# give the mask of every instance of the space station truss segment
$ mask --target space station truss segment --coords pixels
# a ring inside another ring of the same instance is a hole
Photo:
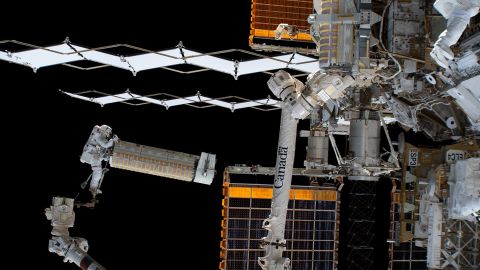
[[[480,255],[479,251],[480,245],[480,224],[465,220],[445,219],[444,229],[441,240],[444,244],[440,252],[442,258],[441,263],[441,269],[480,269]]]
[[[31,49],[17,52],[5,51],[0,51],[0,60],[31,67],[35,71],[40,68],[57,65],[64,65],[83,70],[88,70],[106,67],[113,67],[130,71],[135,75],[141,71],[161,68],[180,73],[192,73],[210,70],[230,74],[236,79],[238,76],[288,68],[307,74],[317,71],[319,67],[316,59],[296,53],[285,54],[272,57],[241,49],[232,49],[207,53],[202,53],[185,48],[181,42],[176,48],[159,51],[153,51],[143,48],[126,44],[117,44],[93,48],[74,45],[67,39],[63,44],[45,47],[38,46],[14,40],[6,40],[0,41],[0,45],[10,43],[23,46]],[[256,59],[244,61],[222,59],[217,56],[229,53],[236,53],[258,57]],[[124,48],[137,51],[141,54],[128,56],[109,54],[105,50]],[[189,64],[199,67],[199,70],[187,71],[178,70],[171,66]],[[74,63],[78,61],[87,61],[98,63],[98,65],[86,68]]]

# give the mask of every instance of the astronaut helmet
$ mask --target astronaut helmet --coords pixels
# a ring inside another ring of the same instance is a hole
[[[102,125],[101,127],[100,125],[100,129],[99,127],[101,133],[105,135],[108,139],[108,137],[111,137],[112,133],[112,128],[107,125]]]

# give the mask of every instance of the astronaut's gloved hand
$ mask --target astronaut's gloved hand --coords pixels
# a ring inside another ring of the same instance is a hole
[[[435,46],[431,52],[430,51],[430,55],[435,62],[440,66],[448,70],[449,68],[449,59],[445,56],[444,51],[439,46]]]
[[[451,60],[454,58],[454,54],[450,47],[439,40],[434,45],[434,47],[432,51],[436,51],[437,54],[439,54],[443,55],[446,59]]]
[[[117,135],[115,133],[113,136],[113,140],[114,142],[118,142],[119,139]]]

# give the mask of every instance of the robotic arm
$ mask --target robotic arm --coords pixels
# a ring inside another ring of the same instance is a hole
[[[105,270],[105,268],[99,264],[94,260],[87,254],[88,248],[88,244],[86,240],[82,238],[60,237],[53,237],[49,242],[49,251],[58,255],[64,257],[64,262],[74,263],[82,269],[85,270]]]
[[[276,163],[271,212],[268,218],[264,220],[262,227],[268,231],[267,236],[261,239],[261,247],[265,252],[264,256],[258,258],[258,263],[263,270],[282,270],[291,269],[290,259],[282,256],[286,248],[285,229],[293,166],[298,119],[303,119],[308,116],[313,108],[308,99],[298,98],[305,86],[298,80],[292,77],[286,72],[281,70],[274,74],[267,83],[271,91],[279,98],[283,101]]]
[[[307,87],[282,69],[273,75],[267,83],[269,88],[276,96],[282,100],[282,110],[278,145],[276,163],[271,212],[268,218],[264,220],[262,227],[268,231],[267,236],[261,239],[261,247],[265,252],[264,256],[258,258],[258,262],[263,270],[280,270],[291,269],[290,258],[283,257],[283,253],[286,249],[285,228],[292,177],[297,129],[298,119],[304,119],[310,115],[318,104],[325,104],[333,99],[340,97],[344,90],[354,81],[348,76],[344,77],[324,74],[319,72],[310,77]]]
[[[296,26],[282,23],[283,24],[279,24],[274,32],[275,34],[275,39],[279,40],[280,39],[282,38],[282,34],[285,33],[286,33],[290,36],[294,36],[298,34],[298,30]]]
[[[75,264],[84,270],[104,270],[106,269],[89,256],[87,253],[89,247],[87,240],[83,238],[71,237],[69,234],[68,228],[73,227],[75,218],[75,214],[73,211],[74,199],[61,197],[54,197],[51,206],[44,211],[48,220],[51,220],[52,230],[52,237],[49,241],[49,251],[58,255],[64,257],[64,262],[69,262]]]

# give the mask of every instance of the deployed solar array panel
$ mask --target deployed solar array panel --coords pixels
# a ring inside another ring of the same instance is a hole
[[[337,221],[337,192],[333,190],[322,190],[310,187],[298,187],[291,190],[291,198],[287,215],[285,238],[287,242],[287,250],[285,256],[291,259],[292,269],[312,270],[317,269],[327,270],[335,268],[337,259],[335,242],[338,228]],[[262,222],[270,214],[272,190],[270,186],[258,185],[235,184],[227,183],[229,187],[225,188],[225,193],[223,216],[224,214],[221,248],[222,261],[219,269],[230,270],[238,270],[245,269],[254,270],[261,269],[257,261],[258,257],[264,256],[264,250],[260,249],[260,239],[266,235],[267,231],[262,228]]]
[[[275,0],[252,0],[252,29],[256,36],[274,38],[269,31],[273,32],[280,23],[284,23],[297,26],[297,28],[307,30],[311,27],[307,20],[308,15],[313,14],[313,6],[312,1],[297,1]],[[295,39],[302,40],[312,40],[309,36],[300,35],[295,37]]]
[[[239,109],[252,108],[263,111],[267,111],[279,109],[281,106],[278,100],[268,97],[265,99],[251,100],[235,96],[229,96],[217,98],[213,98],[202,96],[198,91],[197,95],[188,97],[180,97],[165,93],[158,93],[146,96],[139,95],[127,90],[126,92],[112,95],[93,90],[78,93],[62,92],[71,97],[99,104],[102,106],[115,103],[124,103],[129,105],[138,106],[148,104],[154,104],[162,106],[167,109],[175,106],[186,105],[198,108],[207,108],[215,106],[230,109],[232,112]],[[89,97],[90,94],[95,94],[100,95],[97,97]],[[224,101],[229,99],[234,99],[238,101]],[[134,103],[134,101],[138,101],[141,103]]]
[[[392,267],[393,270],[414,270],[427,269],[426,265],[427,251],[425,248],[417,247],[412,239],[409,241],[404,243],[400,243],[398,246],[394,246],[393,252]]]
[[[284,48],[289,47],[298,47],[307,48],[305,47],[316,48],[309,33],[310,25],[307,21],[308,16],[314,13],[313,2],[305,0],[294,1],[288,0],[252,0],[251,32],[249,42],[253,49],[259,49],[279,51],[291,51]],[[294,26],[298,29],[298,33],[292,36],[284,33],[281,38],[291,43],[275,43],[275,30],[279,24],[286,24]],[[299,45],[298,41],[304,43]],[[307,44],[313,44],[309,47]]]
[[[29,50],[15,52],[7,51],[0,51],[0,60],[31,67],[35,71],[39,68],[56,65],[63,65],[84,70],[108,67],[113,67],[130,71],[135,75],[141,71],[161,68],[181,73],[186,73],[172,68],[172,66],[186,64],[201,68],[192,72],[210,70],[230,74],[236,78],[243,75],[288,68],[307,74],[317,71],[319,68],[317,59],[301,55],[297,53],[282,55],[271,57],[243,50],[234,49],[223,51],[207,53],[202,53],[187,49],[180,44],[174,49],[159,51],[152,51],[126,44],[118,44],[94,48],[90,48],[74,45],[68,40],[59,45],[43,47],[12,40],[0,41],[0,44],[15,44],[33,48]],[[253,55],[259,59],[244,61],[222,59],[216,55],[233,52]],[[127,48],[137,50],[142,54],[129,56],[115,55],[104,52],[105,48]],[[89,61],[100,65],[86,68],[76,65],[80,61]]]

